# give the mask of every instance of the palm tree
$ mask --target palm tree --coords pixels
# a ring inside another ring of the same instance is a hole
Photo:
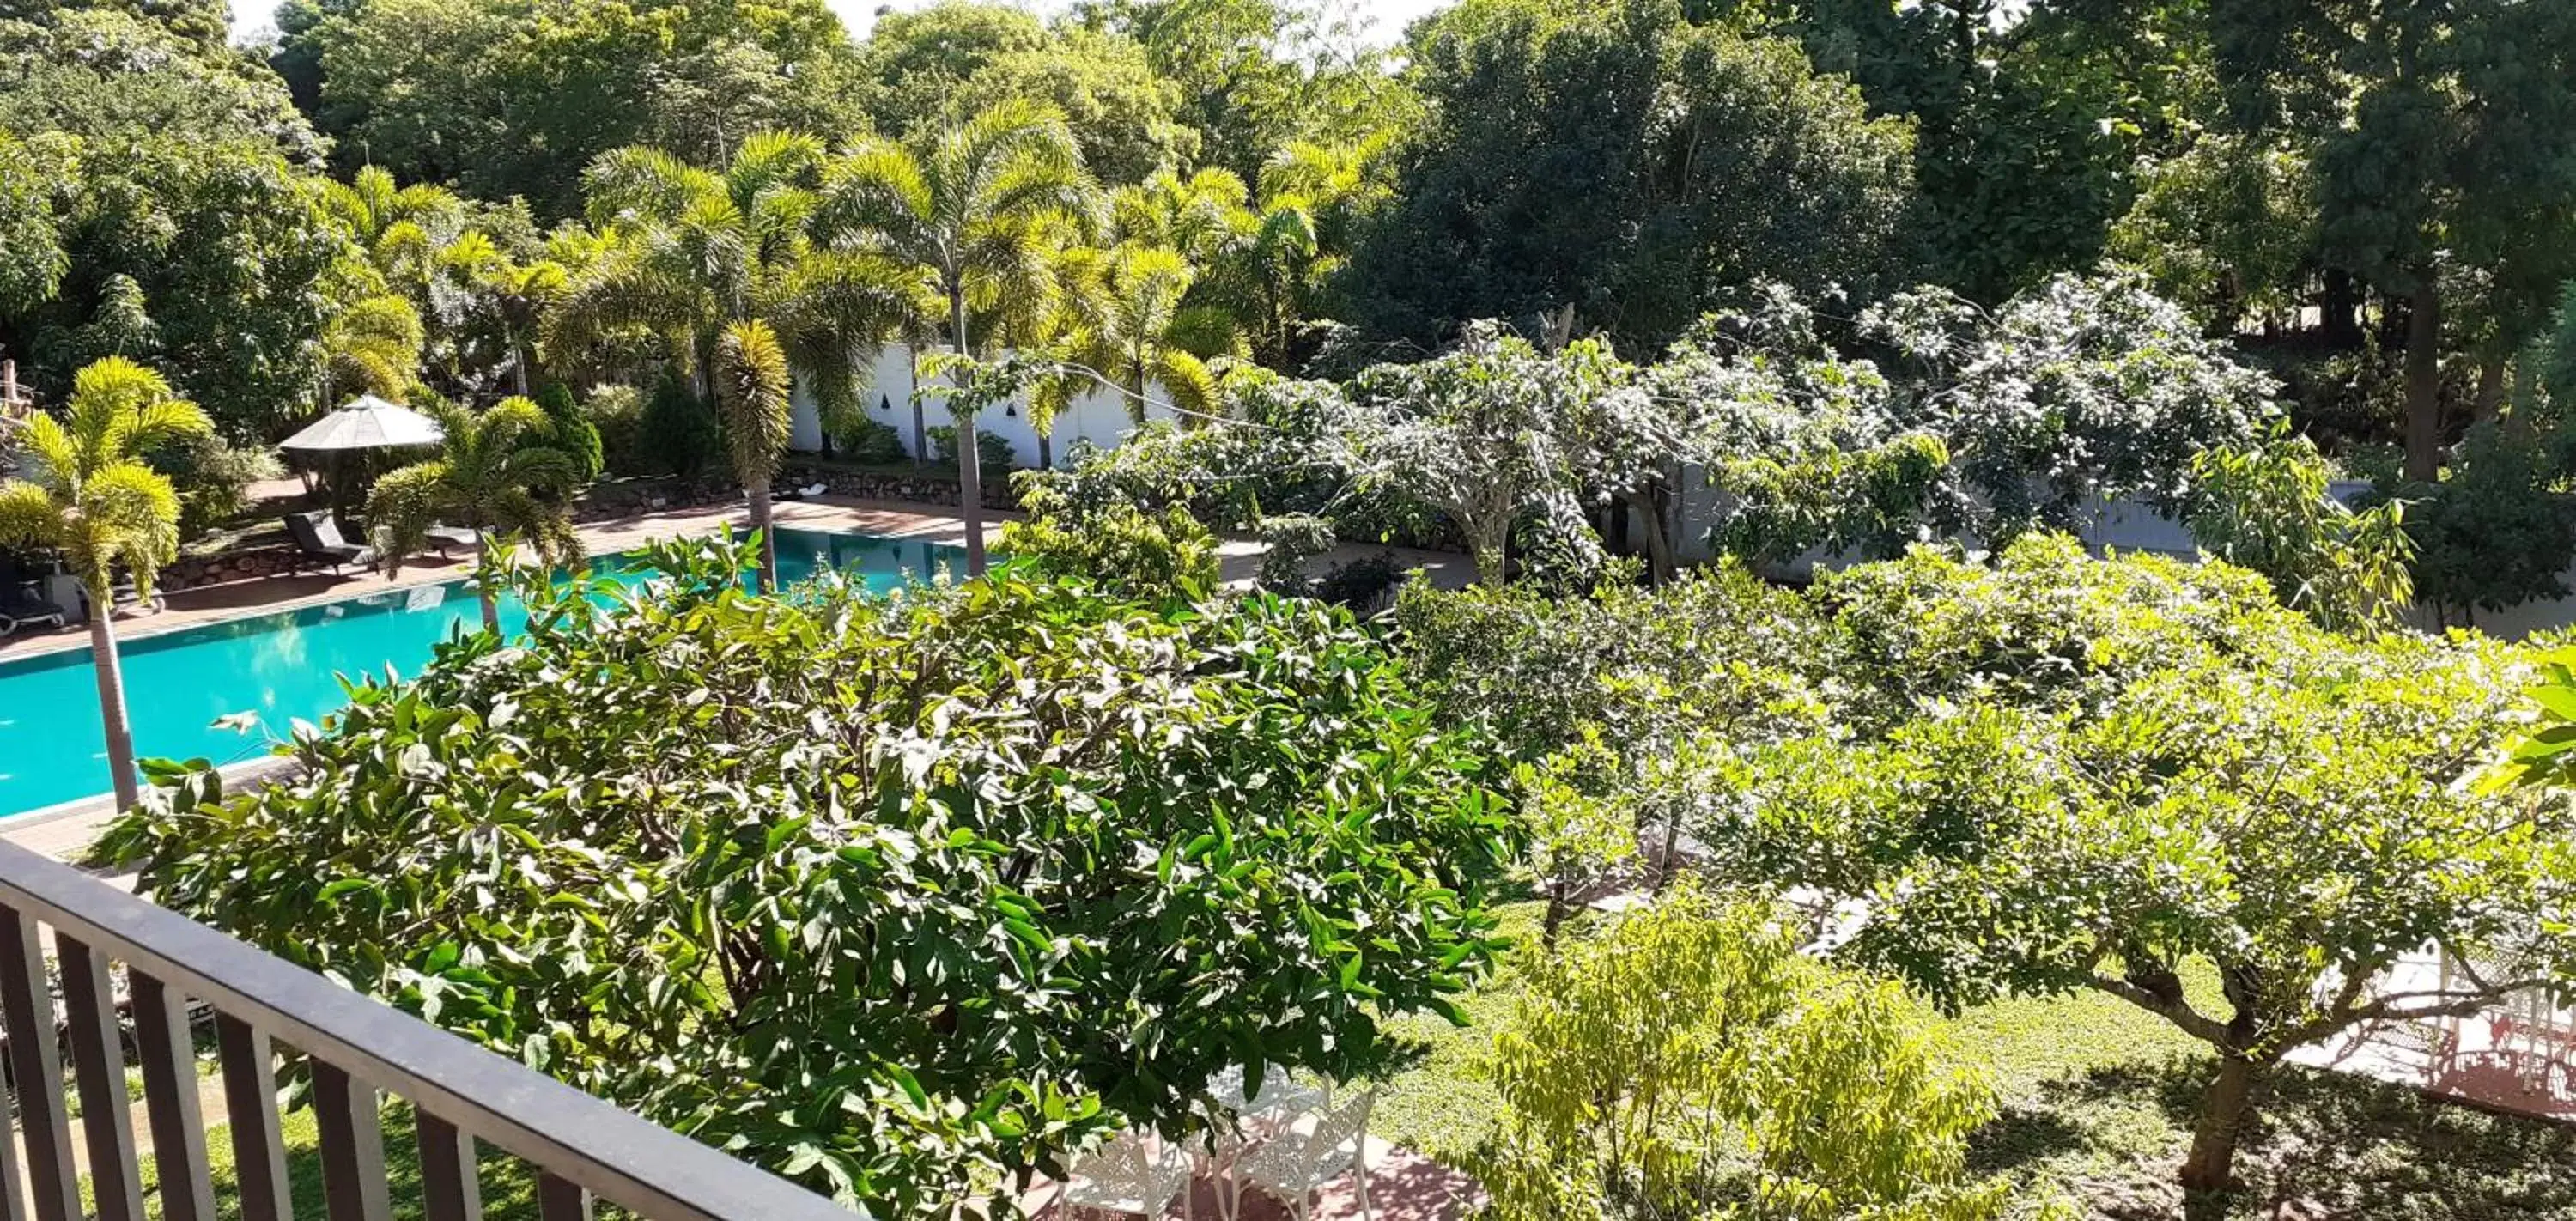
[[[1071,358],[1119,385],[1132,421],[1144,424],[1149,387],[1158,384],[1174,406],[1203,416],[1215,410],[1216,389],[1213,375],[1191,345],[1206,340],[1211,330],[1230,335],[1225,328],[1212,326],[1185,304],[1198,272],[1179,252],[1163,247],[1125,245],[1094,259],[1080,261],[1083,277],[1066,286],[1066,313],[1073,321],[1063,338]]]
[[[550,445],[553,425],[542,408],[527,398],[513,396],[480,415],[452,405],[430,410],[444,432],[440,456],[391,471],[375,483],[366,506],[374,543],[389,575],[399,573],[403,559],[421,548],[431,527],[445,522],[470,527],[487,544],[499,534],[515,534],[525,539],[548,565],[577,562],[583,549],[565,511],[562,497],[581,481],[582,461],[576,454]],[[496,592],[487,586],[479,592],[485,629],[498,632]]]
[[[510,365],[514,392],[522,397],[531,393],[534,348],[544,314],[567,290],[570,276],[563,264],[545,256],[521,262],[478,229],[465,232],[438,253],[438,268],[445,282],[465,299],[465,311],[501,349],[489,355]]]
[[[760,582],[764,592],[778,588],[776,546],[771,524],[771,485],[791,429],[790,377],[787,358],[768,323],[753,319],[728,325],[719,336],[716,361],[716,403],[724,421],[728,448],[736,478],[745,488],[752,530],[760,537]]]
[[[108,357],[78,371],[63,421],[39,413],[25,424],[18,442],[32,459],[32,479],[0,482],[0,543],[49,548],[63,555],[88,594],[92,657],[116,801],[120,809],[133,805],[139,795],[113,620],[115,566],[125,566],[139,595],[149,598],[158,569],[177,557],[180,505],[172,483],[143,459],[147,451],[168,441],[212,434],[212,423],[196,404],[175,398],[161,374],[120,357]]]
[[[977,353],[975,315],[984,314],[983,338],[990,342],[1010,316],[1043,313],[1048,302],[1050,241],[1069,218],[1088,216],[1095,196],[1062,113],[1039,103],[1010,99],[942,130],[918,150],[882,139],[864,139],[827,171],[817,230],[842,249],[873,253],[911,270],[928,282],[944,306],[946,337],[958,354]],[[955,376],[959,468],[970,576],[982,574],[985,564],[981,519],[981,482],[972,406],[965,395],[966,367],[960,364]]]
[[[575,350],[623,329],[658,333],[683,369],[693,371],[702,393],[724,405],[723,383],[740,385],[746,369],[724,367],[727,337],[758,321],[769,351],[807,380],[829,426],[858,410],[856,362],[902,322],[927,310],[926,283],[916,270],[868,250],[835,250],[815,241],[811,232],[823,159],[821,143],[808,136],[768,133],[748,137],[722,172],[691,166],[655,148],[622,148],[601,155],[584,174],[591,224],[609,238],[563,289],[545,324],[544,347],[551,353]],[[745,477],[756,529],[767,529],[766,481],[783,455],[789,432],[783,423],[751,435],[767,452],[747,455],[735,438],[737,473],[759,472],[757,495]],[[764,582],[775,587],[774,560],[764,560]]]

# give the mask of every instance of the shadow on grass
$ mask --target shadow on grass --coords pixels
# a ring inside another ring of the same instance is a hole
[[[2418,1221],[2576,1221],[2576,1126],[2502,1114],[2434,1100],[2412,1089],[2328,1070],[2287,1066],[2275,1075],[2240,1146],[2233,1217]],[[2096,1164],[2062,1182],[2100,1218],[2170,1217],[2173,1200],[2145,1177],[2168,1178],[2185,1150],[2213,1065],[2205,1056],[2107,1066],[2052,1084],[2038,1106],[2008,1110],[1976,1138],[1974,1154],[1986,1170],[2029,1172],[2075,1154],[2114,1118],[2163,1127],[2154,1137],[2160,1156],[2132,1156],[2112,1174]]]
[[[1978,1176],[2004,1173],[2079,1150],[2084,1145],[2084,1129],[2057,1113],[2043,1109],[2006,1107],[1990,1122],[1971,1136],[1968,1152],[1969,1169]]]

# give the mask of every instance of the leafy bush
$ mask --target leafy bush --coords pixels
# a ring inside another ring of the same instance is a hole
[[[533,399],[545,413],[554,431],[553,446],[573,455],[579,463],[582,481],[597,479],[605,468],[604,441],[599,430],[576,403],[570,388],[559,382],[553,382],[540,389]]]
[[[284,477],[286,469],[272,450],[262,447],[235,446],[215,435],[189,436],[154,453],[153,464],[171,479],[180,498],[180,538],[199,538],[241,514],[248,507],[247,490],[252,483]]]
[[[1924,389],[1909,402],[1907,425],[1927,428],[1943,438],[1961,474],[1978,492],[1991,519],[1980,532],[2001,541],[2031,527],[2066,527],[2087,500],[2137,496],[2162,507],[2180,506],[2191,491],[2194,456],[2206,450],[2251,443],[2276,412],[2278,385],[2134,275],[2082,276],[2063,273],[2007,302],[1990,318],[1946,290],[1928,289],[1899,295],[1863,319],[1870,333],[1898,348],[1916,366]]]
[[[2186,520],[2197,543],[2211,554],[2266,575],[2282,602],[2334,630],[2367,631],[2399,622],[2415,590],[2408,564],[2417,548],[2404,526],[2405,504],[2391,500],[2357,512],[2329,496],[2331,472],[2309,442],[2282,429],[2255,447],[2206,451],[2195,459],[2196,486]]]
[[[1389,655],[1342,612],[1271,598],[1160,610],[1014,574],[885,600],[828,580],[781,601],[742,593],[748,545],[669,543],[651,549],[665,575],[641,590],[518,579],[533,614],[524,641],[477,634],[448,642],[414,682],[362,681],[342,712],[292,746],[306,767],[295,782],[226,798],[211,772],[184,773],[106,833],[101,855],[139,869],[144,894],[559,1077],[887,1216],[940,1218],[1124,1124],[1185,1133],[1213,1073],[1271,1062],[1348,1079],[1381,1069],[1394,1051],[1379,1023],[1407,1011],[1443,1011],[1498,949],[1482,905],[1513,844],[1471,742],[1434,726]]]
[[[1330,516],[1342,536],[1416,545],[1434,545],[1446,537],[1447,525],[1434,511],[1395,488],[1355,489],[1341,454],[1353,407],[1340,388],[1328,382],[1295,380],[1254,372],[1230,377],[1222,411],[1237,424],[1187,428],[1157,420],[1131,432],[1113,449],[1077,442],[1056,470],[1021,475],[1023,488],[1048,487],[1064,504],[1088,509],[1122,501],[1151,513],[1179,504],[1213,531],[1250,530],[1264,514]]]
[[[648,473],[655,467],[642,447],[646,400],[642,392],[632,385],[620,383],[604,383],[592,387],[582,408],[601,439],[603,473],[615,475],[635,475]]]
[[[648,400],[639,422],[638,450],[650,472],[694,479],[724,457],[721,422],[712,407],[680,379],[666,377]]]
[[[1117,504],[1090,512],[1038,511],[1026,520],[1006,524],[996,543],[997,552],[1028,562],[1047,575],[1083,581],[1131,597],[1153,600],[1196,597],[1216,590],[1220,575],[1216,538],[1185,511],[1175,506],[1150,514],[1131,505]]]
[[[1259,536],[1265,547],[1256,581],[1259,588],[1276,593],[1301,596],[1309,593],[1314,582],[1307,572],[1307,560],[1329,550],[1337,542],[1331,521],[1306,514],[1263,518],[1259,525]]]
[[[1967,1169],[1968,1135],[1997,1113],[1984,1080],[1946,1066],[1925,1014],[1897,987],[1822,965],[1799,954],[1796,940],[1762,904],[1725,905],[1687,886],[1554,954],[1528,958],[1517,1010],[1496,1037],[1490,1072],[1505,1107],[1499,1132],[1471,1160],[1470,1169],[1492,1195],[1496,1221],[1570,1221],[1574,1218],[1719,1217],[1792,1221],[1858,1216],[1923,1221],[1966,1221],[2003,1215],[2010,1189],[2002,1180],[1973,1181]]]
[[[898,432],[893,426],[862,416],[853,419],[847,427],[835,433],[833,439],[841,457],[851,462],[870,465],[891,465],[905,462],[907,457]],[[953,429],[950,456],[953,461]]]
[[[1313,585],[1312,596],[1350,609],[1359,614],[1371,614],[1383,608],[1391,592],[1406,579],[1406,569],[1390,550],[1359,557],[1334,566]]]
[[[1013,448],[1007,439],[994,432],[978,429],[976,435],[980,466],[987,472],[1009,470],[1014,464]],[[952,426],[937,426],[926,430],[939,462],[944,469],[954,469],[958,461],[957,444],[957,430]]]
[[[2475,425],[2464,436],[2445,478],[2435,483],[2390,483],[2382,511],[2403,510],[2406,535],[2412,539],[2414,591],[2449,623],[2473,624],[2477,611],[2501,611],[2524,602],[2567,596],[2565,573],[2576,560],[2576,505],[2561,489],[2576,433],[2557,421],[2541,422],[2517,416]]]

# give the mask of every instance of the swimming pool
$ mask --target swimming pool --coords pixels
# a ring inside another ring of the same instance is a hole
[[[208,758],[220,765],[264,754],[296,717],[316,723],[344,702],[338,675],[414,670],[454,628],[479,628],[479,603],[462,580],[389,591],[125,639],[120,650],[129,715],[137,757]],[[0,663],[0,819],[103,793],[110,787],[94,672],[86,647]],[[780,528],[778,550],[782,581],[802,580],[823,567],[843,571],[880,590],[923,579],[945,566],[962,572],[962,550],[949,545]],[[525,623],[524,610],[506,598],[500,608],[503,631],[516,633]],[[258,729],[214,728],[217,717],[256,713]],[[643,574],[623,574],[623,557],[611,556],[599,565],[613,576],[640,581]]]

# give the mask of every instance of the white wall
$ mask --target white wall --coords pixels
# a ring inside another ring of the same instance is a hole
[[[910,347],[899,344],[888,346],[861,369],[860,398],[868,418],[894,427],[906,453],[915,455],[911,398],[914,387]],[[1102,447],[1116,446],[1133,427],[1125,396],[1103,388],[1096,388],[1078,397],[1069,410],[1059,413],[1052,427],[1053,456],[1060,466],[1076,441],[1087,439]],[[1011,443],[1016,466],[1036,467],[1038,458],[1038,440],[1023,397],[978,413],[978,431],[1003,437]],[[823,432],[819,412],[805,385],[795,387],[791,449],[810,452],[822,449]],[[933,399],[923,403],[924,429],[949,425],[952,420],[944,402]],[[1147,419],[1172,419],[1161,386],[1149,385]]]

